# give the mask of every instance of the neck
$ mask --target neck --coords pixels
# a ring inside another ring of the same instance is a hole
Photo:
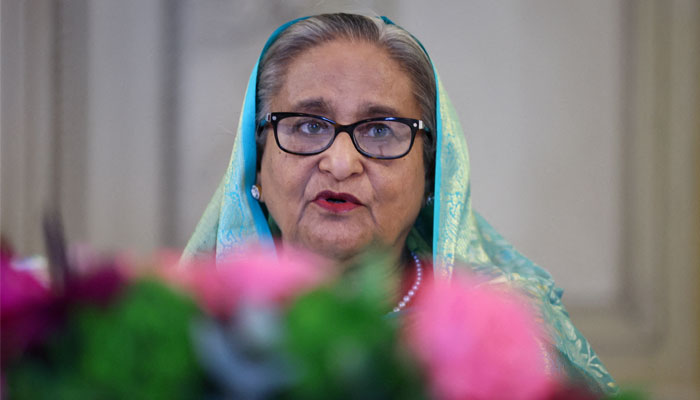
[[[386,303],[387,311],[394,310],[402,300],[414,283],[415,278],[414,269],[414,259],[412,255],[407,249],[395,254],[370,249],[349,259],[333,263],[340,274],[352,284],[353,281],[362,286],[363,282],[358,282],[369,277],[380,286],[384,297],[381,302]]]

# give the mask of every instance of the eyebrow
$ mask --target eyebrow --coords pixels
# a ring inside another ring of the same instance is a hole
[[[331,116],[333,109],[328,102],[321,97],[305,99],[295,104],[293,107],[293,112],[302,112],[327,116]],[[358,114],[359,118],[388,117],[400,117],[401,115],[397,110],[390,106],[374,103],[365,103],[360,106]]]
[[[370,103],[366,103],[361,108],[361,115],[368,118],[377,117],[400,117],[399,112],[395,109],[389,106],[378,104]]]
[[[294,111],[296,112],[317,113],[315,114],[327,115],[331,112],[331,108],[327,102],[323,98],[319,97],[317,98],[306,99],[296,103],[293,107]]]

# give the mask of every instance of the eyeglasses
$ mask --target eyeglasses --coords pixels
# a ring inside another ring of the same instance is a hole
[[[341,125],[325,117],[301,113],[282,113],[268,113],[264,119],[260,121],[258,132],[260,133],[268,124],[272,125],[276,142],[280,149],[288,153],[299,155],[313,155],[321,153],[330,147],[341,132],[348,132],[357,151],[367,157],[378,159],[395,159],[405,156],[411,150],[416,134],[420,129],[429,134],[429,130],[422,121],[408,118],[388,117],[374,118],[362,120],[349,125]]]

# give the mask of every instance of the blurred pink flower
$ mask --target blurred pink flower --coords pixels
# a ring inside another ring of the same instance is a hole
[[[41,284],[31,272],[19,270],[14,268],[10,260],[1,260],[0,265],[1,276],[0,283],[0,315],[7,315],[19,312],[38,303],[43,303],[50,297],[50,290]]]
[[[80,276],[74,278],[69,281],[65,290],[64,298],[68,303],[87,304],[103,306],[108,306],[118,297],[127,282],[126,278],[119,267],[108,260],[105,260],[100,263],[96,263],[92,265],[92,269]]]
[[[49,289],[45,287],[28,271],[20,271],[13,267],[13,262],[8,255],[0,258],[0,324],[2,328],[2,336],[1,347],[3,364],[9,359],[20,354],[28,347],[42,340],[55,325],[56,319],[51,310],[53,297]]]
[[[217,262],[213,259],[204,261],[198,260],[186,265],[172,265],[163,272],[166,279],[192,293],[205,309],[215,315],[225,317],[230,316],[241,301],[248,303],[282,303],[320,284],[325,278],[323,271],[317,259],[307,253],[295,250],[286,249],[275,254],[265,250],[252,248],[245,252]],[[162,260],[173,259],[167,255]]]
[[[426,282],[414,307],[415,312],[406,326],[409,344],[425,367],[436,398],[446,400],[466,399],[477,400],[537,400],[546,398],[554,385],[545,371],[545,358],[538,341],[541,333],[530,310],[519,297],[507,294],[492,287],[475,285],[463,276],[455,276],[451,282]]]

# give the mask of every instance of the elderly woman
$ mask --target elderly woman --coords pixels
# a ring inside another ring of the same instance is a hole
[[[302,247],[340,266],[374,243],[388,248],[398,264],[397,273],[414,276],[431,262],[435,277],[449,280],[454,268],[466,268],[495,282],[503,282],[527,294],[537,306],[551,340],[547,350],[551,372],[587,385],[599,393],[615,392],[615,384],[582,335],[573,327],[560,300],[561,290],[555,287],[549,274],[518,253],[471,208],[467,147],[457,117],[424,48],[412,35],[386,19],[336,13],[295,20],[279,28],[268,41],[249,82],[230,165],[186,249],[185,257],[214,253],[220,258],[251,242]],[[409,308],[411,298],[419,288],[419,280],[397,303],[394,312]]]

